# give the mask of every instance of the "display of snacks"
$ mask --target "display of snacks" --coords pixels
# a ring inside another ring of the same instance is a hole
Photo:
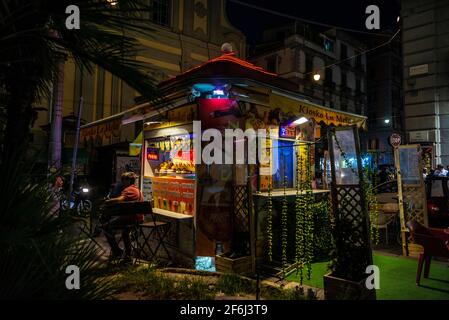
[[[191,162],[186,161],[182,161],[178,160],[180,161],[175,161],[175,163],[171,161],[167,161],[160,164],[158,168],[157,167],[156,172],[161,173],[169,173],[186,174],[190,174],[195,172],[195,165]]]

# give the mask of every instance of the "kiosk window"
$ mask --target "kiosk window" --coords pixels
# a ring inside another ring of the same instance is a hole
[[[295,154],[294,141],[278,140],[274,140],[273,147],[273,182],[274,188],[284,188],[284,178],[285,182],[286,188],[294,188],[294,176],[295,168],[294,164]]]

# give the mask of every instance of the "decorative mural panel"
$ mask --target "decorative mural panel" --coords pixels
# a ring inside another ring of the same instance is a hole
[[[207,9],[207,0],[199,0],[195,2],[194,7],[194,13],[193,30],[196,32],[201,32],[205,35],[209,34],[208,33]]]

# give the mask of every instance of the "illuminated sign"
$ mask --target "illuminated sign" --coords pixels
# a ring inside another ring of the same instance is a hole
[[[296,129],[295,127],[285,126],[280,126],[279,131],[279,137],[282,138],[295,139],[296,137]]]
[[[159,161],[159,149],[157,148],[147,148],[147,154],[146,156],[147,160],[154,161]]]

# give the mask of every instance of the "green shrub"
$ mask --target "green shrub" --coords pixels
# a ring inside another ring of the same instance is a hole
[[[0,181],[0,299],[103,299],[114,293],[107,281],[98,277],[96,273],[101,265],[97,260],[99,252],[94,243],[87,238],[73,237],[70,232],[77,220],[70,216],[57,217],[51,214],[52,199],[46,181],[35,182],[31,178],[32,168],[16,163],[9,165],[3,164],[0,168],[1,183]],[[66,269],[70,264],[79,267],[80,273],[80,290],[67,290],[65,283],[67,278]]]
[[[235,295],[240,293],[249,294],[254,294],[256,291],[255,283],[251,280],[245,279],[235,274],[225,274],[219,277],[216,289],[222,292],[227,295]]]

